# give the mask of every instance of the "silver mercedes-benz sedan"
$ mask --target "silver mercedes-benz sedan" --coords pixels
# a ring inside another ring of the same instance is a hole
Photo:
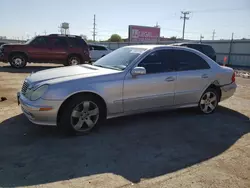
[[[58,126],[67,132],[74,133],[87,133],[95,128],[99,127],[102,121],[109,118],[138,113],[160,110],[193,107],[197,107],[202,113],[209,114],[215,110],[219,102],[232,96],[236,90],[235,75],[233,69],[221,66],[205,55],[191,48],[161,45],[138,45],[119,48],[96,62],[92,65],[79,65],[68,67],[56,68],[42,71],[32,74],[25,79],[22,89],[17,95],[19,101],[23,112],[28,118],[32,122],[36,124]]]

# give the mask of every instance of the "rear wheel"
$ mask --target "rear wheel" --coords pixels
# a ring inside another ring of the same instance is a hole
[[[81,60],[78,56],[74,55],[70,56],[67,60],[67,62],[63,65],[69,66],[73,65],[77,65],[81,64]]]
[[[12,56],[11,54],[10,61],[10,65],[14,68],[22,68],[26,66],[27,64],[27,58],[22,54],[13,54]]]
[[[90,95],[81,95],[73,98],[63,107],[62,112],[60,115],[59,120],[59,128],[60,128],[67,134],[74,134],[78,133],[83,134],[87,134],[93,130],[99,128],[100,124],[105,118],[105,108],[100,100],[97,98]]]
[[[204,93],[201,98],[199,104],[199,108],[201,112],[205,114],[209,114],[213,113],[216,108],[217,108],[219,99],[218,94],[216,90],[212,88],[208,88]]]

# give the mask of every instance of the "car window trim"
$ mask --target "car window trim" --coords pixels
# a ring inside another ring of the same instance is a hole
[[[63,37],[54,37],[49,40],[51,45],[54,47],[60,47],[67,48],[69,45],[67,39]],[[64,40],[65,44],[66,45],[63,45],[59,46],[55,45],[55,41],[57,40],[60,39]]]
[[[206,69],[200,69],[186,70],[178,70],[178,65],[176,60],[174,56],[173,55],[174,62],[175,60],[174,64],[176,65],[175,68],[176,72],[191,71],[195,71],[199,70],[197,71],[202,70],[210,70],[211,68],[210,64],[205,60],[207,59],[205,59],[199,54],[194,51],[185,49],[172,49],[175,50],[184,51],[195,54],[196,55],[202,59],[204,61],[205,61],[208,66],[208,68]]]
[[[139,64],[149,55],[154,52],[162,50],[168,50],[172,51],[172,48],[162,48],[158,49],[151,49],[146,51],[148,52],[144,52],[144,56],[140,58],[142,59],[138,60],[138,62],[133,66],[132,67],[129,71],[131,74],[131,72],[136,66],[137,68]],[[147,73],[144,75],[139,75],[141,76],[152,75],[166,73],[164,74],[169,73],[177,72],[176,71],[176,67],[175,65],[173,71],[169,71],[157,73]],[[142,53],[141,55],[143,55]],[[145,54],[146,53],[148,54]]]
[[[35,38],[30,44],[36,46],[38,45],[34,44],[35,41],[40,38],[43,38],[45,42],[45,44],[41,44],[43,45],[39,44],[38,47],[41,46],[45,46],[50,45],[50,41],[48,37],[44,36],[39,36]]]

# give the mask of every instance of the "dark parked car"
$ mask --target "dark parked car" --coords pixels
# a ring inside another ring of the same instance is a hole
[[[90,59],[88,46],[84,39],[79,36],[71,35],[64,35],[53,34],[45,36],[38,36],[30,40],[23,44],[5,44],[0,47],[0,61],[9,62],[12,67],[17,68],[22,68],[26,66],[27,62],[42,62],[46,63],[49,62],[58,63],[62,63],[65,65],[72,65],[81,64],[89,61]]]
[[[184,46],[195,49],[203,53],[212,59],[216,62],[216,55],[215,51],[210,45],[198,43],[177,43],[179,44],[174,44],[174,46]]]
[[[1,42],[0,41],[0,46],[5,44],[7,43]]]

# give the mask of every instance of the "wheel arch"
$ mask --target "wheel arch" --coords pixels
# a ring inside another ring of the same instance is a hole
[[[29,57],[27,53],[22,51],[14,51],[10,52],[8,57],[10,62],[12,56],[15,54],[20,54],[24,55],[27,61],[29,60]]]
[[[219,102],[221,99],[221,93],[222,95],[220,86],[219,81],[216,80],[214,81],[206,87],[202,93],[202,96],[204,92],[209,88],[215,89],[217,92],[219,96]]]
[[[71,99],[77,96],[89,95],[93,96],[97,99],[104,105],[105,113],[105,119],[107,115],[107,104],[105,100],[98,94],[94,92],[90,91],[80,91],[82,92],[77,92],[72,94],[66,98],[60,106],[58,111],[57,114],[57,125],[59,120],[60,114],[61,114],[63,109]]]
[[[83,57],[78,53],[70,53],[67,57],[67,61],[68,61],[70,57],[75,56],[81,59],[80,60],[82,63],[83,61]]]

